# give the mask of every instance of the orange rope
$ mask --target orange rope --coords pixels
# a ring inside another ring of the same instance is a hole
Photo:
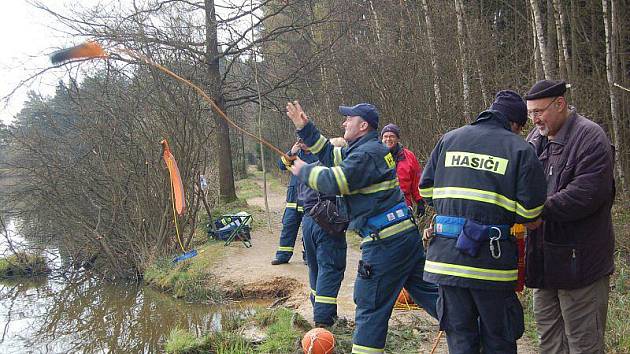
[[[435,340],[432,348],[430,354],[434,354],[435,351],[438,345],[442,335],[445,332],[441,330],[442,331],[439,331],[438,335]]]
[[[209,103],[214,111],[231,126],[243,133],[265,145],[279,155],[290,161],[295,160],[295,156],[290,156],[264,139],[257,136],[247,131],[239,126],[226,115],[218,106],[213,99],[209,96],[199,87],[188,80],[176,74],[167,68],[159,64],[154,62],[149,58],[141,54],[126,48],[118,48],[117,50],[156,68],[162,71],[173,78],[191,87]]]

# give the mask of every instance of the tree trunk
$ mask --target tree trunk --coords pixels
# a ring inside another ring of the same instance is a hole
[[[623,193],[626,194],[625,176],[623,167],[622,152],[622,146],[619,128],[619,124],[620,118],[618,104],[619,100],[614,85],[617,73],[616,46],[616,36],[617,26],[615,16],[615,5],[614,0],[611,0],[611,6],[610,25],[609,25],[607,0],[602,0],[602,6],[605,32],[606,54],[606,69],[609,92],[613,133],[613,143],[616,147],[615,152],[616,169]]]
[[[465,43],[464,23],[463,16],[463,6],[459,0],[454,0],[457,19],[458,43],[462,76],[463,96],[464,112],[463,112],[466,123],[471,123],[471,118],[470,114],[471,110],[470,103],[470,93],[468,71],[466,62]]]
[[[560,76],[562,76],[571,82],[570,71],[570,61],[566,36],[565,31],[565,18],[564,11],[560,2],[560,0],[553,0],[554,11],[558,45],[558,59],[560,71]]]
[[[470,45],[469,49],[474,57],[476,68],[477,75],[479,82],[483,103],[483,108],[488,107],[491,101],[490,96],[487,90],[481,63],[479,50],[475,50],[475,42],[473,38],[469,29],[468,22],[465,17],[465,13],[463,13],[464,21],[464,30],[466,35],[466,39]]]
[[[239,135],[240,135],[240,146],[242,158],[241,163],[241,168],[243,172],[243,178],[247,178],[248,173],[247,168],[247,158],[245,148],[245,142],[244,133],[241,132]]]
[[[377,45],[381,43],[382,39],[381,34],[381,28],[378,16],[376,11],[375,10],[372,0],[369,0],[369,3],[370,9],[374,18],[375,26],[375,32],[377,39]],[[381,50],[383,49],[379,47],[380,51]]]
[[[534,23],[536,36],[538,47],[540,53],[540,57],[543,69],[544,77],[546,79],[551,79],[551,73],[550,62],[547,56],[548,54],[544,38],[544,33],[542,24],[541,13],[537,0],[530,0],[530,4],[534,18]]]
[[[428,41],[432,67],[433,73],[434,88],[436,111],[438,114],[438,122],[440,122],[441,102],[441,97],[439,81],[439,73],[437,61],[437,56],[435,46],[434,44],[435,40],[433,36],[433,32],[431,19],[427,3],[427,0],[422,0],[422,4],[425,16],[426,30]]]
[[[265,209],[267,217],[268,229],[271,234],[272,231],[271,218],[268,201],[267,175],[266,170],[264,147],[262,140],[262,98],[260,88],[258,67],[257,62],[256,47],[252,45],[252,60],[254,71],[254,77],[258,100],[258,115],[257,119],[258,127],[258,136],[261,141],[259,145],[262,164],[263,180],[263,192]],[[251,8],[250,18],[252,31],[251,38],[253,44],[255,42],[254,33],[254,22],[253,17],[254,11],[253,0],[250,0],[250,10]]]
[[[552,0],[546,0],[543,5],[545,9],[545,15],[543,20],[543,24],[546,24],[546,48],[547,50],[546,57],[548,61],[550,70],[549,75],[551,79],[557,77],[559,65],[557,53],[558,53],[557,49],[560,45],[555,25],[555,17]]]
[[[533,18],[533,12],[531,12],[530,20],[531,26],[530,26],[532,33],[533,55],[534,55],[533,59],[534,65],[534,74],[536,81],[540,80],[544,75],[541,66],[540,52],[537,39],[537,34],[536,29],[535,22]]]
[[[217,33],[217,24],[215,13],[214,0],[205,0],[206,53],[205,54],[208,67],[208,85],[210,92],[219,108],[224,110],[225,106],[222,89],[222,82],[219,65],[219,53]],[[221,200],[226,201],[231,201],[236,199],[233,171],[230,137],[228,124],[217,114],[213,114],[214,119],[216,126],[215,136],[216,140],[217,166],[219,174],[219,192]]]
[[[578,41],[578,32],[579,26],[577,10],[577,5],[575,0],[571,0],[570,21],[569,28],[570,26],[571,46],[571,69],[572,71],[570,75],[571,80],[577,80],[577,78],[581,77],[581,69],[577,62],[581,62],[580,57],[580,53],[581,47]],[[582,91],[579,85],[575,85],[572,89],[571,96],[573,100],[577,101],[581,100],[581,93]]]
[[[571,37],[571,71],[572,71],[570,75],[571,79],[578,77],[578,64],[577,66],[579,48],[578,44],[577,33],[578,22],[575,0],[571,0],[571,19],[570,23]],[[578,97],[572,97],[575,99]]]

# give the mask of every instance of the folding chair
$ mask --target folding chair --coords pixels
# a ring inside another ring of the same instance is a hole
[[[250,224],[253,219],[251,215],[243,212],[235,214],[225,214],[214,223],[214,230],[209,228],[208,235],[216,239],[225,241],[224,246],[228,246],[235,240],[240,240],[244,244],[246,248],[250,248],[252,246],[251,239],[251,229]]]

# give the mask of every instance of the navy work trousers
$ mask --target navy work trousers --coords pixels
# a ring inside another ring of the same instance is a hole
[[[418,229],[414,228],[393,236],[364,243],[362,247],[362,257],[359,268],[359,273],[356,279],[354,293],[354,298],[356,306],[355,327],[353,338],[353,353],[383,353],[385,345],[389,320],[397,297],[404,286],[416,304],[420,306],[433,317],[437,318],[436,305],[438,294],[437,286],[423,280],[423,272],[425,260],[425,255]]]
[[[314,321],[315,323],[329,326],[333,324],[337,316],[337,297],[344,275],[346,264],[347,243],[344,236],[337,237],[327,234],[309,215],[305,215],[302,223],[304,244],[309,271],[309,280],[311,291],[311,301],[313,305]]]
[[[446,331],[449,354],[477,354],[481,352],[485,354],[502,354],[517,353],[516,340],[522,336],[524,329],[523,309],[514,291],[510,290],[484,290],[441,285],[439,288],[438,313],[440,324],[440,328]]]
[[[279,243],[275,258],[284,263],[289,261],[292,257],[298,232],[303,216],[303,212],[298,210],[298,206],[292,207],[286,206],[282,220],[282,228]],[[301,206],[299,206],[300,210]]]

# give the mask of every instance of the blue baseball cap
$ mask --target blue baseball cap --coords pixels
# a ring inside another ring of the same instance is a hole
[[[371,104],[367,103],[360,103],[354,106],[339,106],[339,113],[344,116],[358,116],[365,120],[369,125],[375,129],[378,129],[379,114],[375,106]]]

